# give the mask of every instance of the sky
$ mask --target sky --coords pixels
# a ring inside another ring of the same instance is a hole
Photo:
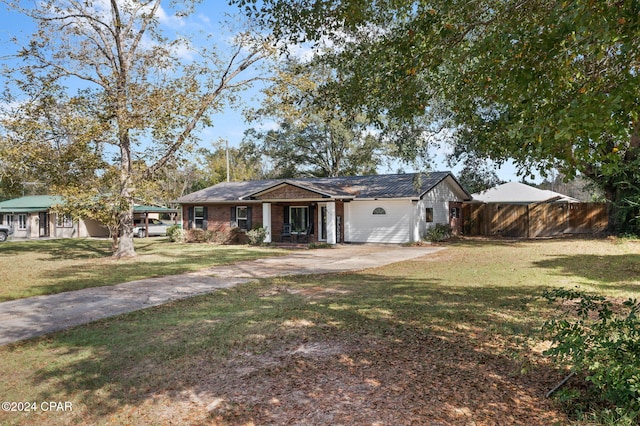
[[[169,9],[163,9],[160,16],[162,25],[167,32],[181,33],[198,29],[218,36],[216,41],[222,45],[227,41],[223,37],[219,22],[227,19],[229,14],[237,14],[237,7],[227,5],[227,0],[216,0],[199,3],[194,14],[186,18],[176,18]],[[244,131],[253,126],[246,122],[242,114],[242,108],[248,106],[254,106],[258,105],[259,90],[264,83],[258,83],[254,88],[244,91],[240,108],[226,108],[221,112],[212,116],[213,126],[204,130],[200,134],[202,147],[211,148],[212,144],[220,140],[227,140],[230,146],[236,146],[240,144],[244,135]],[[16,50],[15,45],[10,42],[11,39],[26,40],[35,27],[27,17],[7,10],[3,4],[0,8],[0,61],[5,62]],[[455,173],[460,171],[460,166],[450,167],[444,161],[444,151],[436,150],[430,153],[434,161],[432,168],[436,170],[451,170]],[[516,175],[516,169],[510,162],[495,171],[500,179],[504,181],[518,181],[522,179]],[[395,173],[400,167],[406,172],[418,171],[411,166],[397,163],[393,163],[388,166],[383,166],[378,169],[378,173]],[[304,56],[304,49],[300,48],[297,53]],[[188,52],[184,56],[188,61]],[[534,181],[541,182],[540,177]],[[163,2],[164,7],[169,2]]]

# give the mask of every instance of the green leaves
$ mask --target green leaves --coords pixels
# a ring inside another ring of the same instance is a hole
[[[264,91],[266,96],[261,108],[251,113],[251,118],[256,121],[272,119],[278,123],[278,128],[263,132],[252,130],[246,134],[245,141],[252,140],[269,159],[272,169],[268,173],[275,177],[312,176],[333,176],[363,174],[375,174],[383,150],[381,141],[368,132],[370,120],[361,109],[349,103],[342,103],[334,85],[339,81],[334,69],[320,60],[306,63],[291,61],[284,64],[273,84]]]
[[[162,12],[160,0],[100,2],[96,1],[47,0],[22,7],[18,1],[8,5],[33,19],[39,28],[19,54],[22,62],[9,71],[9,92],[26,105],[8,125],[11,139],[20,139],[44,166],[56,151],[48,148],[53,144],[67,148],[59,163],[66,166],[54,175],[60,179],[54,183],[75,191],[83,187],[79,183],[86,177],[89,196],[98,186],[118,194],[117,205],[123,207],[120,227],[122,256],[134,256],[131,228],[134,197],[144,196],[153,175],[196,140],[195,130],[211,123],[208,115],[220,109],[223,103],[233,101],[235,92],[257,80],[255,76],[242,80],[241,73],[274,52],[269,39],[244,31],[234,34],[235,45],[228,48],[228,60],[205,40],[199,47],[190,43],[201,38],[163,33],[160,17]],[[177,17],[183,18],[194,11],[195,1],[171,2]],[[116,165],[116,182],[97,179],[103,169]],[[61,93],[71,98],[58,103],[56,95]],[[61,103],[65,108],[62,114],[56,109]],[[77,90],[77,96],[68,95]],[[71,175],[76,181],[68,182]]]
[[[336,69],[336,81],[322,84],[337,96],[340,104],[360,107],[371,117],[386,116],[387,122],[412,123],[416,116],[430,120],[432,125],[446,125],[452,129],[450,141],[459,147],[455,151],[503,161],[511,159],[526,172],[556,167],[567,176],[582,174],[595,181],[615,204],[621,203],[616,182],[633,171],[640,147],[639,100],[640,82],[640,29],[637,1],[620,2],[580,0],[568,2],[483,0],[471,2],[459,0],[436,1],[392,0],[369,2],[354,0],[331,0],[316,2],[301,0],[266,0],[258,12],[265,24],[275,28],[278,36],[316,40],[329,33],[337,48],[321,58]],[[610,155],[615,146],[617,155]]]
[[[636,299],[630,299],[621,304],[625,307],[614,307],[612,302],[599,295],[593,295],[577,290],[556,289],[544,293],[544,297],[551,303],[564,302],[568,307],[561,318],[550,320],[545,324],[544,329],[552,339],[552,347],[544,353],[560,364],[567,364],[576,372],[584,375],[585,379],[593,385],[597,391],[591,396],[599,398],[601,403],[610,403],[625,410],[640,411],[640,389],[638,385],[640,378],[640,319],[638,315],[640,304]]]

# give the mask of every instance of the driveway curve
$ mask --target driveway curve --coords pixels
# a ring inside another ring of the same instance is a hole
[[[69,328],[96,320],[142,309],[231,287],[258,279],[290,275],[323,274],[362,270],[386,265],[427,255],[439,251],[442,247],[406,247],[386,245],[356,245],[346,244],[327,249],[293,251],[290,255],[266,258],[210,268],[190,273],[134,281],[111,286],[97,287],[45,296],[39,296],[0,303],[0,345],[6,344]]]

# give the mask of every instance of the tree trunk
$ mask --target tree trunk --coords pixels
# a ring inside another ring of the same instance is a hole
[[[112,245],[111,250],[114,254],[117,250],[118,246],[119,228],[117,227],[109,226],[109,234],[111,239],[111,243]]]
[[[120,178],[120,205],[122,209],[119,214],[119,226],[120,230],[118,247],[114,255],[117,258],[133,257],[136,256],[133,239],[133,223],[134,195],[131,188],[132,182],[132,175],[131,146],[128,129],[121,127],[119,136],[120,144],[121,161]],[[125,106],[120,106],[122,112],[125,110]],[[119,121],[124,123],[124,120]]]
[[[608,234],[614,234],[618,231],[617,210],[618,196],[618,192],[613,185],[604,185],[604,192],[607,205],[608,222],[607,231]]]
[[[118,245],[118,237],[117,233],[111,236],[111,242],[112,246],[111,251],[115,253],[117,251]]]
[[[605,177],[597,174],[595,169],[592,165],[588,164],[581,171],[584,175],[586,177],[596,184],[595,185],[603,190],[607,207],[608,222],[607,231],[608,234],[615,234],[618,230],[618,204],[620,200],[620,193],[614,179],[610,177]]]
[[[126,200],[128,205],[120,214],[120,231],[118,247],[113,257],[119,258],[134,257],[136,254],[134,246],[133,223],[133,209],[134,203],[132,197],[128,196]]]

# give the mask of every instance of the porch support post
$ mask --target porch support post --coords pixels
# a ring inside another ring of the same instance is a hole
[[[335,201],[331,201],[326,203],[327,211],[327,243],[332,245],[337,243],[336,226],[336,208]]]
[[[420,233],[421,207],[420,209],[421,203],[412,199],[411,204],[411,213],[412,211],[411,220],[411,225],[410,229],[409,242],[416,242],[420,240]]]
[[[266,231],[266,234],[264,242],[267,243],[272,243],[272,222],[271,224],[272,217],[272,213],[271,209],[272,205],[271,203],[262,203],[263,221],[263,227]]]

